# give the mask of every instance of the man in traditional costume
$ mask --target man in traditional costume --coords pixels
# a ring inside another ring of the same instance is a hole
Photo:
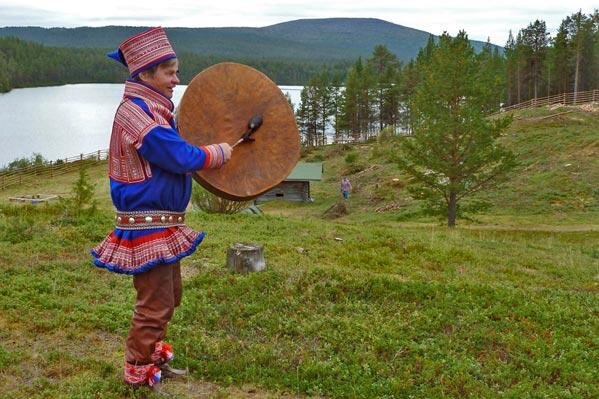
[[[177,58],[163,29],[158,27],[137,34],[121,43],[118,49],[107,55],[128,67],[131,76],[125,83],[124,95],[115,116],[109,150],[109,177],[112,201],[116,209],[115,228],[100,245],[91,250],[94,264],[114,272],[132,275],[137,297],[126,346],[124,373],[125,383],[137,386],[158,384],[161,377],[180,373],[167,365],[173,358],[173,348],[164,342],[168,323],[181,300],[182,287],[180,269],[180,259],[193,253],[204,237],[204,232],[196,232],[185,225],[185,210],[190,199],[192,187],[191,173],[200,169],[221,167],[231,156],[232,148],[226,143],[195,147],[181,138],[174,122],[172,96],[174,87],[179,83]]]

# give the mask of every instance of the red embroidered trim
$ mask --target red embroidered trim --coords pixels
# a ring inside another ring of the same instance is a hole
[[[217,168],[221,167],[224,163],[224,153],[220,144],[214,144],[210,145],[206,145],[201,147],[207,154],[206,160],[202,168]]]
[[[125,95],[128,97],[135,97],[144,99],[146,102],[155,103],[164,107],[168,109],[169,116],[174,108],[172,101],[160,93],[147,86],[142,83],[137,82],[129,80],[125,82]]]
[[[152,176],[151,169],[148,163],[137,151],[141,146],[145,136],[149,131],[158,126],[170,128],[169,121],[173,119],[171,112],[173,105],[170,100],[145,85],[127,80],[125,84],[124,98],[116,113],[112,131],[109,155],[109,176],[117,181],[130,183],[143,181]],[[143,100],[152,114],[153,118],[149,116],[146,112],[130,100],[132,98],[139,98]]]
[[[127,384],[136,385],[134,386],[148,385],[151,387],[159,383],[161,379],[161,371],[159,367],[154,364],[140,365],[135,365],[125,362],[124,371],[124,379]]]
[[[108,265],[118,265],[121,272],[134,272],[141,267],[150,263],[170,259],[174,259],[189,251],[194,245],[196,240],[200,234],[186,226],[169,228],[131,240],[119,239],[112,233],[99,245],[93,249],[97,260]]]
[[[161,365],[170,362],[174,357],[174,353],[172,347],[168,344],[160,341],[156,343],[154,352],[151,357],[152,361],[157,365]]]

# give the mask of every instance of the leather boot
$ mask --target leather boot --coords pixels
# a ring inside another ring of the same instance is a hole
[[[173,368],[167,363],[163,363],[165,364],[160,365],[161,374],[163,378],[176,378],[187,377],[189,372],[185,369],[179,369]]]

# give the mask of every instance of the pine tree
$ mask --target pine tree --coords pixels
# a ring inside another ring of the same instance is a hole
[[[380,131],[386,126],[395,126],[398,121],[399,95],[399,91],[396,85],[400,68],[400,63],[396,56],[389,51],[385,45],[376,45],[371,56],[367,61],[368,68],[372,71],[374,87],[372,91],[373,95],[373,102],[375,105],[375,114],[378,124],[378,130]]]
[[[517,73],[516,44],[513,37],[512,32],[510,29],[508,39],[504,48],[506,71],[505,69],[506,79],[506,83],[507,105],[511,105],[516,102],[517,94],[517,87],[516,87],[518,80]]]
[[[546,29],[545,21],[535,20],[535,22],[528,25],[528,27],[522,30],[522,43],[526,50],[527,57],[526,61],[528,70],[528,74],[532,91],[532,97],[536,99],[539,95],[539,88],[541,84],[542,76],[542,68],[547,47],[549,34]]]
[[[597,8],[592,16],[592,54],[591,63],[589,84],[589,88],[594,89],[599,89],[599,11]]]
[[[577,97],[577,93],[582,90],[588,88],[587,81],[591,80],[590,73],[592,69],[591,65],[593,46],[593,29],[594,23],[593,18],[586,15],[579,11],[571,16],[567,17],[564,22],[567,29],[571,52],[574,58],[574,103],[576,103]]]
[[[505,84],[505,76],[503,72],[505,70],[504,59],[499,53],[497,47],[492,47],[489,38],[476,58],[479,68],[478,78],[482,90],[486,91],[482,97],[486,98],[486,103],[482,104],[483,111],[487,113],[492,113],[498,111],[501,104],[505,99],[506,95]]]
[[[399,108],[399,124],[408,134],[411,130],[411,115],[410,100],[416,88],[420,81],[420,72],[415,61],[412,60],[402,69],[399,78],[399,95],[398,93],[400,107]]]
[[[357,141],[368,132],[371,114],[370,110],[369,87],[369,75],[360,57],[358,59],[348,72],[345,90],[342,97],[341,106],[341,126],[352,140]]]
[[[554,88],[553,93],[557,94],[560,93],[565,93],[569,91],[570,83],[570,65],[571,53],[568,42],[568,37],[567,26],[563,20],[559,28],[556,36],[553,40],[552,53],[553,74]]]
[[[301,133],[304,137],[304,143],[309,146],[318,146],[325,145],[327,141],[326,133],[330,128],[332,124],[331,118],[335,115],[336,109],[336,93],[338,89],[334,87],[329,79],[327,70],[323,70],[319,74],[312,76],[302,90],[300,97],[301,101],[300,105],[296,114]]]
[[[4,55],[0,50],[0,93],[4,93],[10,91],[11,87],[9,74],[8,67],[8,63]]]
[[[318,144],[317,138],[318,132],[318,118],[317,109],[316,88],[309,83],[303,87],[300,96],[300,104],[296,113],[296,117],[299,129],[303,139],[303,144],[307,146],[317,146]]]
[[[398,99],[399,103],[398,118],[400,126],[408,133],[412,131],[411,122],[411,105],[410,101],[418,85],[422,79],[422,75],[421,71],[430,60],[432,54],[436,46],[434,36],[430,35],[425,46],[421,48],[415,60],[411,60],[401,71],[398,77]]]
[[[501,88],[487,86],[498,82],[484,76],[487,72],[479,62],[463,30],[454,39],[445,33],[440,37],[439,44],[433,50],[429,61],[424,65],[421,82],[418,86],[411,102],[413,135],[403,141],[399,165],[420,183],[409,188],[415,197],[443,204],[448,225],[453,228],[460,210],[458,204],[467,196],[499,183],[515,165],[514,155],[497,142],[499,135],[510,123],[510,117],[487,119],[486,105],[497,100],[492,90]]]

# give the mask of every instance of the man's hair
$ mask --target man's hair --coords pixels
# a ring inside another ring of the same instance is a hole
[[[141,80],[140,76],[142,73],[146,73],[150,76],[153,76],[159,68],[166,68],[171,66],[175,64],[175,62],[179,59],[175,58],[172,58],[155,65],[139,73],[135,78],[136,82]]]

